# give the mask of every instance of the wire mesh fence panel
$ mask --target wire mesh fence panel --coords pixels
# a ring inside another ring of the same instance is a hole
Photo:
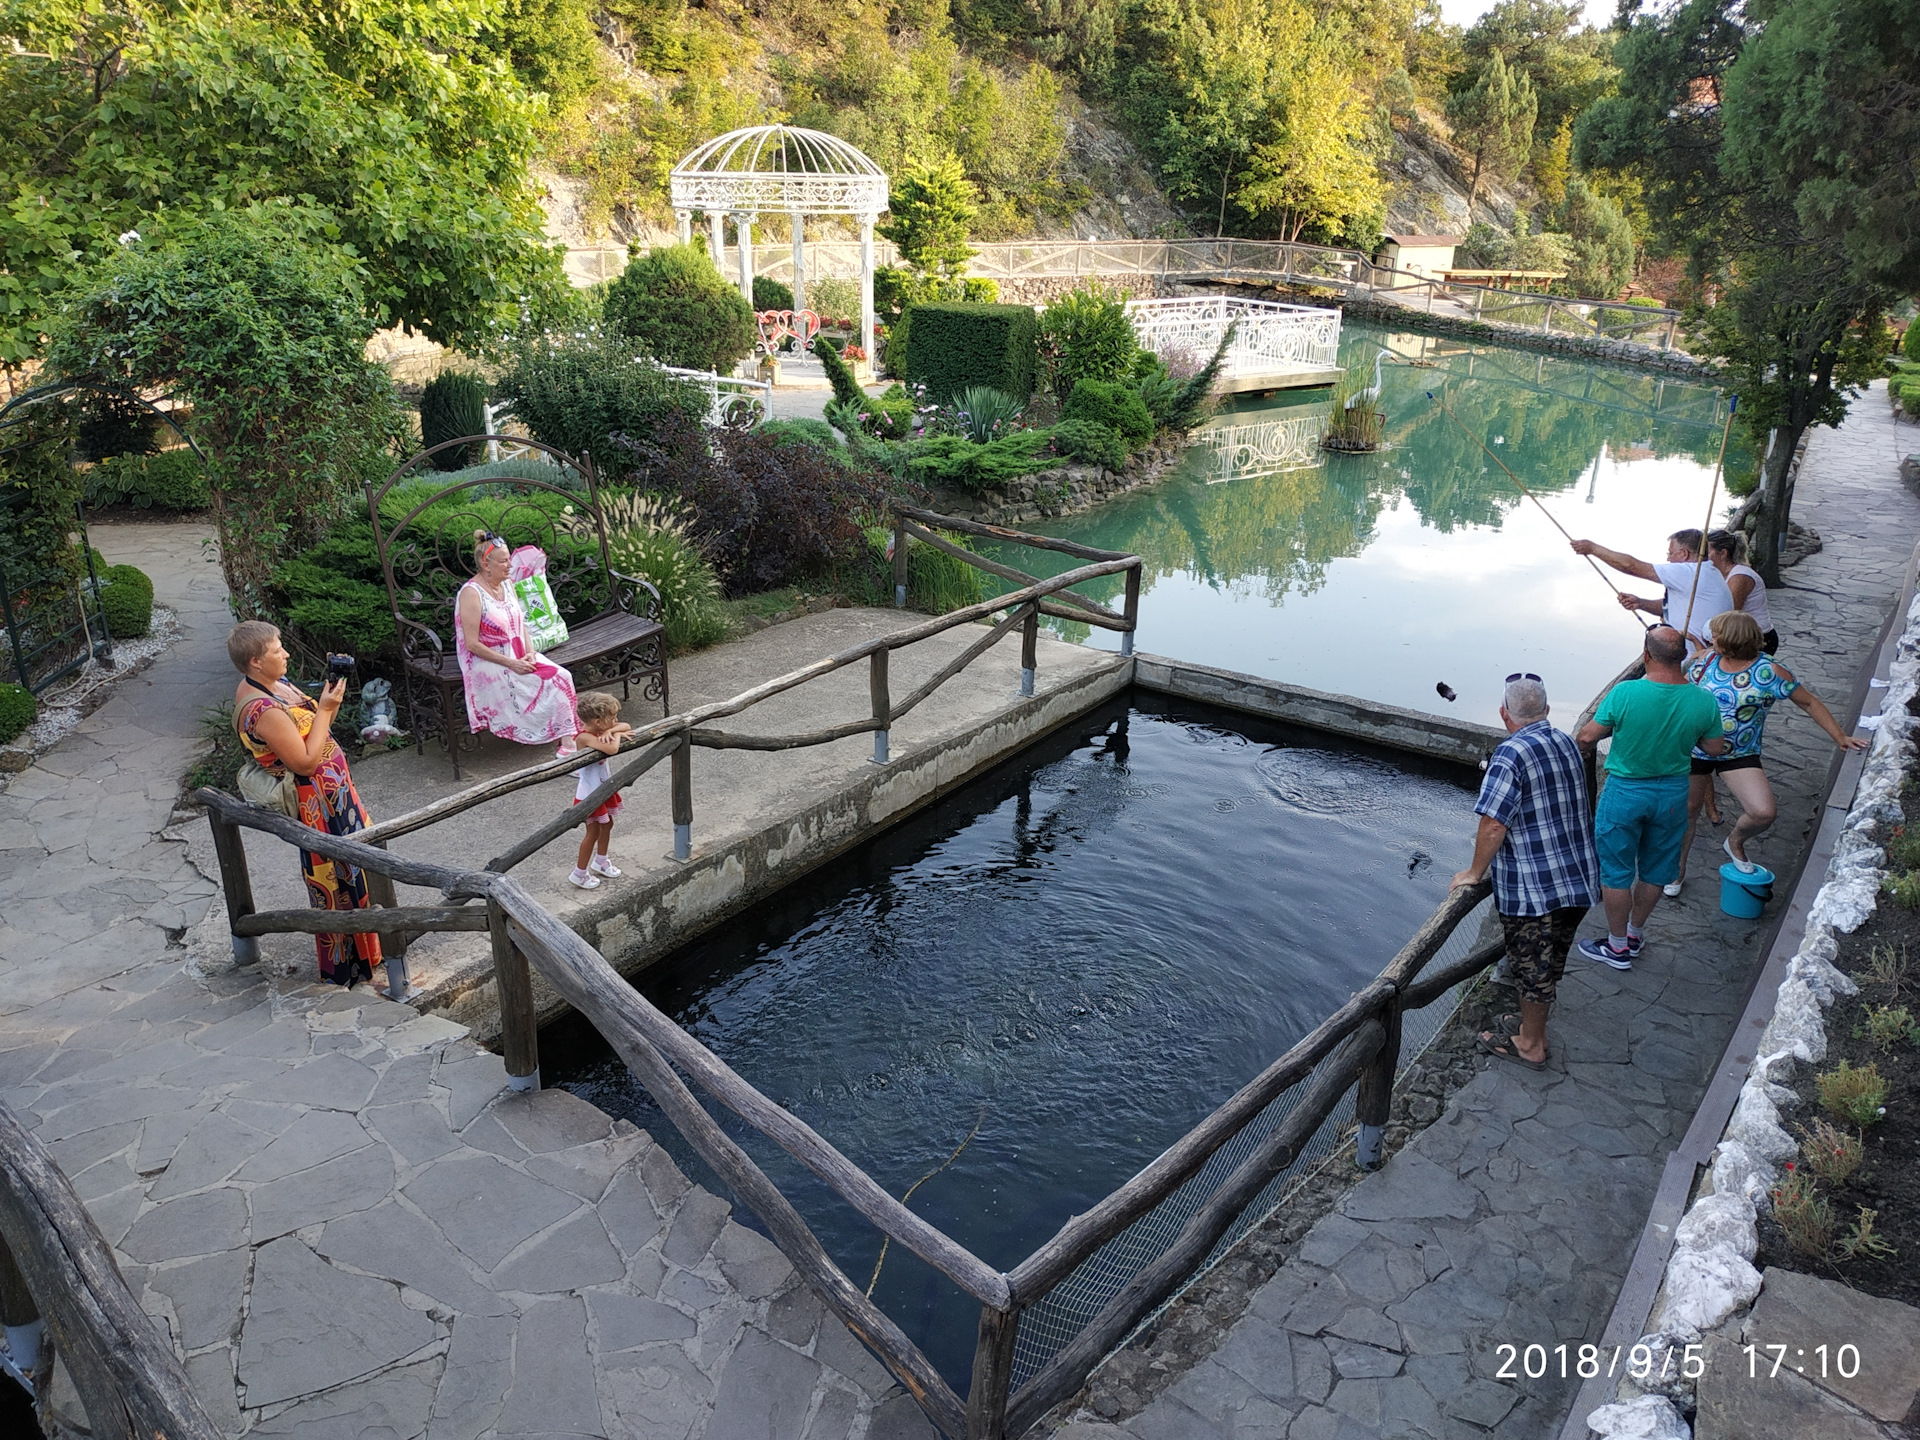
[[[1083,1262],[1056,1288],[1021,1315],[1014,1359],[1013,1386],[1016,1390],[1034,1376],[1118,1295],[1131,1279],[1163,1253],[1214,1192],[1253,1151],[1285,1121],[1311,1083],[1337,1057],[1329,1056],[1306,1077],[1269,1104],[1180,1188]],[[1351,1086],[1288,1168],[1277,1174],[1242,1212],[1190,1278],[1201,1276],[1284,1202],[1291,1191],[1345,1143],[1354,1118],[1354,1092]],[[1456,1006],[1459,988],[1439,1001],[1404,1015],[1400,1067],[1404,1069],[1430,1045]],[[1462,920],[1427,967],[1430,972],[1465,957],[1486,940],[1485,927],[1496,923],[1485,906]],[[1142,1321],[1133,1334],[1151,1324],[1165,1305]]]
[[[103,611],[100,578],[94,567],[84,523],[76,527],[81,562],[72,572],[49,564],[24,561],[10,541],[11,508],[0,502],[0,633],[5,633],[0,680],[17,683],[36,693],[84,666],[92,658],[107,659],[111,652],[111,640]]]

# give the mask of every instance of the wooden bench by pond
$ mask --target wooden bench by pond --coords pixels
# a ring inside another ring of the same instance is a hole
[[[487,435],[448,440],[416,455],[367,492],[368,506],[402,655],[408,721],[420,753],[430,735],[440,738],[460,778],[460,749],[476,743],[464,714],[463,683],[455,646],[457,596],[474,572],[474,531],[495,532],[513,549],[535,544],[548,555],[547,577],[568,623],[569,639],[544,654],[573,673],[581,690],[618,683],[627,698],[635,681],[643,682],[642,695],[670,712],[662,603],[653,584],[614,569],[604,508],[591,462],[524,438]],[[506,441],[518,449],[539,452],[553,462],[555,481],[512,476],[463,480],[432,488],[405,484],[436,453],[485,441]],[[383,513],[382,504],[397,497],[409,502],[397,520]]]

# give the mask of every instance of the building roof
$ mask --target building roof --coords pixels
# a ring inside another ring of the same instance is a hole
[[[1445,235],[1389,234],[1383,237],[1385,241],[1394,243],[1403,247],[1413,246],[1430,247],[1458,247],[1465,237]]]

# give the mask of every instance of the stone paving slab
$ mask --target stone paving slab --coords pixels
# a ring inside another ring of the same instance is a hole
[[[195,757],[200,708],[232,691],[223,638],[229,621],[217,569],[202,560],[203,526],[96,526],[93,539],[112,561],[140,564],[182,618],[182,638],[0,798],[0,1098],[47,1142],[109,1240],[135,1296],[171,1338],[204,1405],[225,1434],[352,1440],[560,1434],[614,1437],[931,1437],[913,1402],[808,1292],[776,1249],[683,1175],[648,1135],[562,1092],[507,1093],[503,1063],[451,1024],[360,990],[313,985],[310,943],[291,966],[231,967],[216,889],[167,830],[178,779]],[[298,877],[284,849],[255,873],[292,876]]]
[[[1557,1434],[1580,1379],[1574,1374],[1529,1380],[1499,1347],[1569,1346],[1598,1341],[1637,1242],[1667,1154],[1684,1132],[1737,1019],[1771,919],[1737,921],[1717,909],[1721,829],[1697,835],[1685,892],[1654,912],[1644,957],[1626,974],[1573,958],[1549,1027],[1550,1069],[1541,1075],[1493,1062],[1451,1098],[1442,1116],[1314,1226],[1207,1358],[1120,1424],[1085,1409],[1055,1433],[1063,1440],[1198,1440],[1201,1436],[1270,1440],[1460,1440],[1492,1434],[1524,1440]],[[1769,597],[1785,663],[1839,710],[1875,646],[1920,532],[1920,504],[1897,476],[1905,439],[1877,390],[1857,401],[1842,430],[1815,432],[1797,482],[1796,519],[1820,532],[1826,547],[1790,571]],[[1767,754],[1781,819],[1749,852],[1777,873],[1787,873],[1813,834],[1834,747],[1795,706],[1779,706],[1768,728]],[[1643,554],[1658,538],[1612,537]],[[1597,906],[1581,934],[1604,929]]]

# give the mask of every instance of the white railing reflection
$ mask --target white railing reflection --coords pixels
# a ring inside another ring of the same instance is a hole
[[[1320,443],[1328,424],[1328,411],[1318,406],[1275,418],[1241,419],[1231,415],[1215,418],[1189,434],[1191,460],[1209,485],[1261,477],[1317,463],[1320,458]]]

